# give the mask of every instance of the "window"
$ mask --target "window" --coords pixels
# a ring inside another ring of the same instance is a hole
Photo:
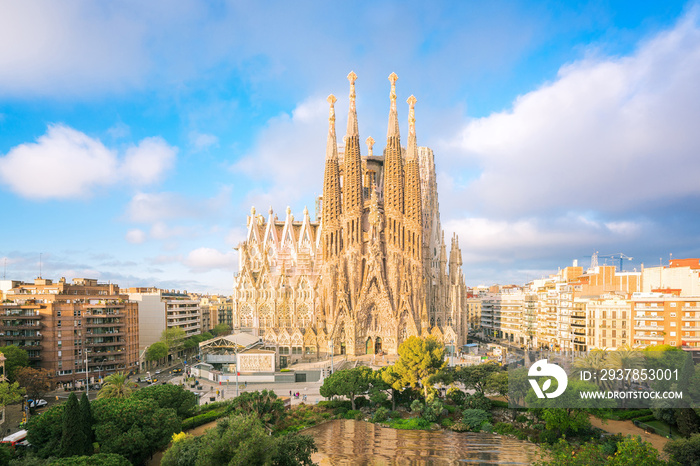
[[[671,312],[670,315],[670,317],[676,317],[676,313],[675,312]],[[676,303],[671,303],[674,304]]]
[[[673,302],[669,303],[670,307],[677,307],[677,303],[676,302]]]
[[[676,346],[676,341],[671,341],[671,346]]]
[[[301,355],[302,353],[302,348],[300,347],[293,347],[292,350],[292,354],[295,355]]]
[[[60,340],[57,341],[57,346],[60,347],[62,346],[62,341]]]
[[[279,354],[282,355],[288,355],[289,353],[289,348],[287,347],[280,347],[279,350]]]
[[[676,336],[676,332],[670,332],[670,336],[674,337]]]
[[[306,347],[305,352],[306,350],[306,354],[310,355],[315,354],[315,347]]]

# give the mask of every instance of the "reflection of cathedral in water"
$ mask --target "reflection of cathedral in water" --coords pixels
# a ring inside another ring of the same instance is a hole
[[[409,97],[409,131],[407,148],[401,147],[395,93],[396,74],[391,74],[390,111],[386,146],[382,155],[374,155],[372,137],[367,139],[367,155],[362,156],[355,103],[355,74],[350,72],[350,104],[344,149],[339,153],[336,142],[334,96],[329,96],[330,112],[323,191],[317,207],[317,219],[312,221],[306,208],[301,220],[295,220],[288,207],[283,221],[270,209],[266,218],[252,209],[248,221],[247,239],[239,245],[240,272],[234,279],[234,325],[262,336],[267,346],[277,347],[284,360],[314,358],[320,353],[327,353],[332,343],[334,354],[359,355],[383,351],[394,355],[400,343],[412,335],[433,335],[449,346],[461,345],[467,329],[466,292],[457,237],[452,238],[449,259],[440,223],[433,153],[431,149],[417,146],[414,115],[415,97]]]

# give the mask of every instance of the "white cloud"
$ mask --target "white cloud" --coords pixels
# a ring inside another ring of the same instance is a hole
[[[150,184],[159,181],[168,170],[174,165],[177,149],[170,146],[160,137],[152,137],[141,140],[139,144],[126,150],[122,167],[122,171],[132,184],[141,185]]]
[[[146,233],[139,229],[132,229],[127,232],[125,237],[128,242],[134,244],[140,244],[146,241]]]
[[[223,253],[215,249],[205,247],[201,247],[191,251],[185,259],[184,264],[191,268],[191,269],[201,271],[209,269],[220,269],[233,270],[236,264],[237,254],[233,251]]]
[[[325,99],[313,97],[306,100],[298,105],[293,111],[291,115],[283,114],[269,120],[266,126],[257,136],[255,145],[251,152],[232,166],[234,173],[242,173],[255,179],[264,181],[267,185],[264,191],[254,191],[249,194],[248,202],[266,207],[281,201],[291,205],[300,198],[311,196],[322,188],[321,182],[323,174],[329,107]],[[343,129],[339,132],[338,141],[342,140]]]
[[[661,34],[642,44],[634,54],[620,58],[591,58],[562,67],[556,80],[518,98],[510,111],[494,114],[468,123],[452,143],[483,171],[461,194],[467,205],[480,206],[481,211],[507,215],[537,215],[548,211],[593,210],[608,212],[618,212],[644,208],[649,202],[668,202],[675,198],[700,195],[700,133],[696,130],[700,115],[700,29],[697,23],[697,11],[684,18],[673,30]],[[452,173],[456,186],[460,173]]]
[[[219,140],[215,135],[211,134],[202,133],[195,131],[191,131],[189,134],[189,141],[193,151],[196,152],[204,151],[210,148],[218,146]]]
[[[96,188],[110,186],[125,178],[134,184],[143,185],[157,181],[172,164],[177,150],[167,145],[161,138],[148,138],[141,141],[138,146],[128,148],[122,160],[116,150],[107,148],[101,141],[62,124],[48,126],[47,133],[39,137],[35,143],[26,143],[13,147],[4,157],[0,157],[0,182],[19,195],[31,199],[56,199],[78,198],[90,195]]]

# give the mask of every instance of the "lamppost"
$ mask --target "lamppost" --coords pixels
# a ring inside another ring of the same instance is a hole
[[[333,340],[332,337],[329,343],[329,348],[331,359],[331,375],[334,371],[333,359],[334,351],[334,347]]]

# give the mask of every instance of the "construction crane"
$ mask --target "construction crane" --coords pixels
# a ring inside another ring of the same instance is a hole
[[[597,253],[597,257],[601,257],[614,259],[619,258],[620,264],[619,268],[619,272],[623,272],[623,261],[624,259],[628,260],[632,260],[634,258],[628,256],[623,253],[614,253],[616,254],[604,255],[598,255]]]

